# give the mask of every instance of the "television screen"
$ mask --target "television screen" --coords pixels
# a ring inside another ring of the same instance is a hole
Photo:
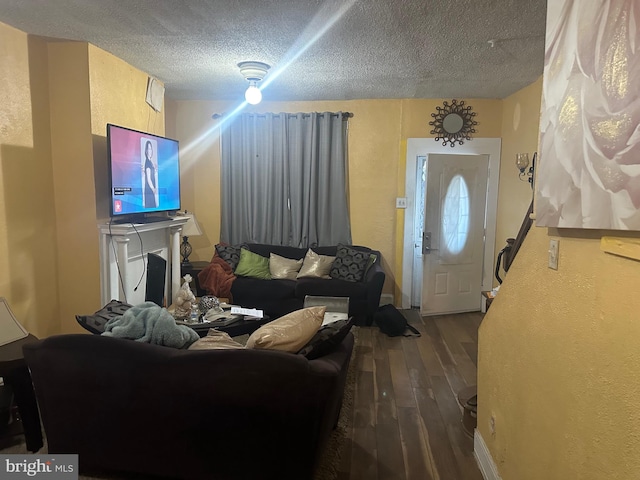
[[[178,141],[114,125],[107,124],[107,143],[110,172],[111,204],[111,216],[138,215],[155,212],[176,211],[180,209],[180,184],[179,145]]]

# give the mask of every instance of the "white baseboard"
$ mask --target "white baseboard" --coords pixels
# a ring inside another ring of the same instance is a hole
[[[498,470],[484,441],[479,431],[476,429],[474,432],[474,454],[484,480],[502,480],[498,473]]]

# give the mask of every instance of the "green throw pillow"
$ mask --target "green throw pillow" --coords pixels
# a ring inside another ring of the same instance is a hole
[[[240,254],[240,258],[237,266],[234,272],[235,275],[262,279],[271,279],[269,264],[269,259],[261,256],[242,247]]]

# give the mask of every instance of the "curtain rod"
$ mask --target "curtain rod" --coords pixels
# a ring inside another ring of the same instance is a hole
[[[354,114],[350,112],[343,112],[343,118],[346,119],[351,118],[355,115]],[[219,114],[217,113],[212,115],[212,119],[216,119],[224,117],[225,114]],[[252,114],[250,115],[254,115],[258,117],[266,117],[266,114]],[[308,113],[303,113],[303,118],[309,117],[311,115]],[[273,116],[279,119],[280,115],[281,114],[274,114]],[[289,117],[297,115],[292,113],[287,114]],[[324,113],[320,113],[319,116],[324,116]],[[337,114],[330,114],[333,116],[337,116]]]

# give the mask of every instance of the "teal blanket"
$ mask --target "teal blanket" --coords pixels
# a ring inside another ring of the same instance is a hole
[[[199,335],[192,329],[184,325],[177,325],[173,316],[165,309],[152,302],[146,302],[129,308],[122,316],[114,317],[105,324],[105,330],[102,335],[167,346],[181,349],[186,348],[199,339]]]

